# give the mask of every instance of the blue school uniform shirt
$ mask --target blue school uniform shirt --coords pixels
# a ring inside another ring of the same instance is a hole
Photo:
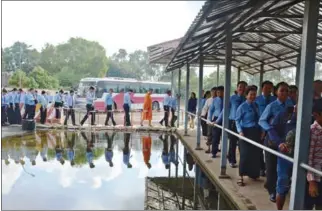
[[[246,99],[245,97],[237,94],[235,94],[230,97],[229,108],[229,120],[235,120],[236,118],[236,113],[238,108]],[[223,109],[219,116],[220,119],[222,119],[223,111]]]
[[[112,161],[113,155],[113,151],[111,150],[105,150],[105,160],[108,162]]]
[[[126,165],[128,165],[130,161],[130,151],[129,153],[125,154],[127,153],[123,153],[123,163]]]
[[[46,97],[43,95],[39,95],[38,98],[38,103],[40,103],[41,104],[43,108],[47,108],[48,103]]]
[[[257,106],[255,102],[250,102],[246,101],[239,106],[236,113],[236,117],[235,122],[236,120],[236,126],[237,130],[239,133],[243,132],[243,128],[247,128],[256,127],[258,126],[258,122],[257,124],[259,117],[258,110]]]
[[[63,99],[62,95],[59,93],[55,95],[54,98],[54,102],[61,103]]]
[[[292,99],[288,97],[287,99],[287,103],[288,105],[292,105],[295,106],[296,104],[296,102],[292,100]]]
[[[61,152],[57,152],[56,154],[56,158],[59,162],[62,158],[63,156],[63,153]]]
[[[171,96],[167,95],[164,97],[163,105],[166,106],[171,106]]]
[[[131,107],[131,100],[129,92],[126,92],[124,95],[124,104],[128,104],[129,107]]]
[[[13,102],[16,104],[19,104],[21,102],[22,94],[23,93],[15,93]]]
[[[262,95],[256,97],[255,101],[258,106],[259,111],[259,115],[263,115],[262,114],[267,106],[268,105],[276,100],[276,97],[270,95],[266,97],[262,94]]]
[[[29,93],[25,94],[25,104],[28,105],[35,105],[35,99],[33,94]]]
[[[5,94],[1,96],[1,102],[2,106],[4,106],[8,105],[8,102],[7,95]]]
[[[222,118],[219,118],[223,108],[223,98],[219,97],[215,97],[217,98],[214,98],[209,110],[211,111],[209,113],[212,121],[215,117],[216,118],[218,119],[214,122],[217,124],[221,124],[221,122]]]
[[[13,102],[14,96],[13,95],[14,93],[13,92],[9,92],[7,95],[8,104],[12,104]]]
[[[106,96],[105,101],[105,105],[107,105],[105,106],[110,105],[108,106],[113,105],[113,98],[111,93],[108,93]]]
[[[75,106],[75,102],[74,95],[68,95],[66,99],[66,106],[69,107],[74,107]]]
[[[88,152],[86,152],[86,155],[87,161],[89,164],[93,162],[93,158],[94,156],[92,151]]]
[[[175,97],[171,97],[171,101],[169,105],[172,109],[176,110],[177,108],[177,99]]]
[[[93,105],[95,98],[95,93],[93,92],[87,92],[86,99],[86,104],[89,105]]]
[[[73,159],[74,161],[75,155],[75,150],[70,148],[68,148],[67,151],[67,156],[68,160],[72,161]]]
[[[162,161],[164,164],[165,165],[171,164],[170,163],[169,154],[162,154]]]

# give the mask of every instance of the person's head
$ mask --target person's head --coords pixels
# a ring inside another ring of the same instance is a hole
[[[321,125],[322,125],[322,100],[319,100],[315,101],[315,102],[313,106],[312,113],[315,120],[317,122]]]
[[[45,93],[47,92],[43,90],[41,93],[43,95],[47,94]]]
[[[74,90],[70,90],[70,95],[73,96],[74,94]]]
[[[298,87],[295,85],[290,85],[289,87],[289,91],[288,95],[290,98],[291,99],[296,102],[297,102],[298,92]]]
[[[258,87],[256,85],[252,85],[253,89],[254,87],[257,93],[258,90]]]
[[[217,88],[216,95],[217,93],[217,97],[223,97],[224,95],[224,86],[218,86]]]
[[[281,82],[277,84],[276,86],[277,94],[277,98],[280,100],[278,101],[285,102],[287,100],[288,96],[289,87],[287,83],[285,82]]]
[[[34,160],[32,161],[31,162],[31,163],[33,166],[36,165],[36,161]]]
[[[70,161],[71,166],[74,166],[75,165],[75,161],[73,160]]]
[[[109,161],[109,166],[112,167],[114,166],[112,161]]]
[[[128,91],[129,93],[133,93],[133,89],[129,89]]]
[[[18,92],[21,93],[23,92],[23,89],[19,88]]]
[[[111,94],[113,93],[113,89],[111,87],[109,90],[110,95]]]
[[[120,93],[124,93],[124,89],[122,88],[120,91]]]
[[[16,93],[17,91],[17,89],[15,88],[13,88],[12,92]]]
[[[6,89],[2,89],[2,93],[5,94],[7,93],[7,90]]]
[[[59,92],[61,95],[64,94],[64,91],[61,89]]]
[[[193,92],[191,92],[191,98],[194,98],[192,99],[196,98],[196,94]]]
[[[274,85],[273,84],[271,81],[264,81],[261,85],[263,95],[266,96],[272,95],[271,94],[273,90]]]
[[[211,96],[211,92],[209,90],[205,92],[204,97],[205,98],[210,98]]]
[[[237,93],[237,94],[242,95],[243,95],[247,86],[247,83],[244,81],[239,81],[237,84],[237,91],[236,89]]]
[[[90,163],[89,166],[91,168],[95,168],[95,165],[92,163]]]
[[[153,89],[149,89],[148,92],[150,94],[154,93],[153,92]]]
[[[315,80],[313,84],[314,94],[316,96],[321,96],[322,90],[322,80]]]
[[[179,100],[181,96],[180,94],[176,94],[176,99]]]
[[[89,89],[90,92],[94,92],[95,89],[92,85]]]
[[[256,88],[252,86],[249,86],[246,90],[245,94],[246,96],[247,101],[252,102],[254,102],[256,98],[256,94],[257,92]]]
[[[216,97],[217,95],[216,91],[217,93],[217,87],[213,87],[211,90],[211,95],[212,97]]]
[[[171,96],[171,90],[169,90],[166,92],[168,96]]]
[[[43,157],[43,162],[47,162],[47,158],[45,157]]]
[[[149,168],[147,169],[151,169],[152,166],[151,163],[146,163],[146,166]]]
[[[132,164],[128,163],[127,166],[127,168],[132,168]]]
[[[30,93],[34,93],[34,89],[32,88],[30,88],[29,91]]]

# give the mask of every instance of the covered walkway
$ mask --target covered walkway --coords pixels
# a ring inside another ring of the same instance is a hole
[[[226,171],[227,161],[227,149],[228,143],[227,132],[263,149],[293,162],[293,169],[292,184],[289,209],[302,209],[304,204],[304,197],[306,181],[306,171],[309,170],[321,175],[321,172],[307,166],[309,142],[299,140],[307,140],[310,135],[311,113],[313,94],[313,83],[316,61],[322,62],[322,21],[322,3],[318,0],[212,0],[207,0],[204,5],[175,50],[171,59],[166,68],[168,72],[179,71],[179,82],[181,78],[181,68],[185,67],[187,84],[185,97],[189,96],[189,68],[191,64],[199,64],[199,96],[202,96],[203,82],[203,68],[206,63],[216,64],[225,63],[225,87],[223,125],[212,124],[216,127],[223,128],[221,147],[220,174],[221,178],[228,176]],[[259,74],[261,85],[265,72],[292,67],[296,67],[296,83],[299,87],[296,139],[294,159],[288,157],[228,130],[229,100],[230,95],[231,71],[232,67],[238,68],[238,81],[242,71],[252,74]],[[196,149],[201,150],[201,106],[198,106],[198,120]],[[185,135],[188,135],[187,125],[188,121],[188,112],[185,116]],[[178,83],[179,95],[181,83]],[[188,99],[186,98],[186,112]],[[201,99],[197,104],[200,105]]]

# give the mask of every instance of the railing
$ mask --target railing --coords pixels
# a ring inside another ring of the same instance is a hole
[[[242,140],[243,140],[263,150],[273,154],[290,162],[294,163],[294,159],[279,152],[267,147],[252,140],[238,134],[226,128],[223,128],[223,126],[216,124],[196,114],[195,114],[185,111],[186,113],[190,115],[195,116],[195,118],[200,118],[203,122],[204,120],[207,124],[208,125],[222,129],[223,129],[230,134],[235,136]],[[300,166],[306,170],[316,174],[320,176],[322,176],[322,171],[315,169],[307,164],[304,163],[300,163]]]

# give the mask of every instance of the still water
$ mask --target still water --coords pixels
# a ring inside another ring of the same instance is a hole
[[[27,135],[2,139],[2,209],[8,210],[112,210],[173,209],[231,209],[226,201],[220,197],[214,186],[210,184],[206,177],[195,164],[193,159],[175,135],[171,134],[125,133],[101,132],[64,132],[58,131],[44,132],[39,131]],[[195,184],[195,171],[201,175]]]

